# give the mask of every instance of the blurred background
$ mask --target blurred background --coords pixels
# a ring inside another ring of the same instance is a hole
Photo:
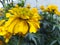
[[[36,7],[36,5],[38,9],[40,5],[42,5],[46,6],[50,4],[53,4],[58,6],[58,7],[60,11],[60,5],[59,7],[60,3],[60,0],[26,0],[25,5],[28,4],[32,5],[30,6],[32,7]],[[16,5],[19,1],[20,0],[13,0]],[[0,2],[0,7],[3,7],[1,3]],[[10,0],[9,4],[11,2]]]

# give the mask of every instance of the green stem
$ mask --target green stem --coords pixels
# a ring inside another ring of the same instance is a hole
[[[58,16],[56,16],[56,22],[58,26],[58,19],[57,21]]]
[[[17,45],[20,45],[20,37],[22,36],[19,36],[19,39]]]
[[[50,14],[51,20],[52,23],[53,21],[53,14]]]
[[[13,0],[12,1],[12,7],[13,5]]]
[[[4,19],[5,17],[6,7],[5,0],[2,0],[3,5],[2,3],[4,10]]]
[[[5,0],[3,0],[3,6],[5,9]]]
[[[10,0],[7,0],[7,6],[9,1]]]

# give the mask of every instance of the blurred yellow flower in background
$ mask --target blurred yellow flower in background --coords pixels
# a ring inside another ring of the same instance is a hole
[[[30,4],[27,4],[26,8],[30,8],[31,7]]]
[[[46,9],[48,12],[55,12],[53,11],[58,10],[58,7],[55,5],[48,5]]]
[[[58,10],[58,6],[54,5],[49,5],[45,8],[42,4],[42,6],[40,6],[40,8],[43,12],[47,12],[57,14],[55,15],[60,16],[60,12]]]
[[[19,7],[17,3],[16,5],[14,6],[18,8]]]
[[[41,4],[40,8],[43,12],[45,9],[46,8],[42,5]]]

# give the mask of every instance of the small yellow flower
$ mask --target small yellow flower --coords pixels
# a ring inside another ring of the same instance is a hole
[[[51,12],[55,12],[53,11],[58,10],[58,7],[56,5],[48,5],[46,9],[46,11]]]
[[[14,6],[18,8],[19,7],[17,3],[16,5]]]
[[[45,8],[42,4],[42,6],[40,6],[40,8],[42,11],[46,9]]]
[[[26,4],[28,5],[25,7],[30,8],[31,7],[30,4]]]

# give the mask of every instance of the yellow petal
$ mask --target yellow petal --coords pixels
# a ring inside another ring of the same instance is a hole
[[[5,41],[5,43],[8,43],[10,38],[11,38],[12,34],[8,32],[4,35]]]
[[[19,21],[17,25],[16,23],[15,29],[15,33],[17,33],[26,34],[28,30],[28,26],[26,22],[24,21],[20,21],[20,23]]]
[[[6,27],[8,32],[13,33],[14,31],[14,27],[18,20],[17,19],[15,20],[7,27]],[[9,20],[8,19],[8,21],[9,21]]]
[[[13,17],[11,17],[7,20],[9,21],[6,21],[4,26],[6,27],[10,26],[10,24],[17,18]]]
[[[8,37],[5,41],[5,43],[8,43],[9,41]]]
[[[29,21],[30,28],[29,32],[32,33],[36,33],[37,32],[37,28],[35,28],[35,26],[30,22]]]
[[[34,13],[38,13],[38,12],[37,8],[32,8],[31,12],[32,11]]]
[[[6,16],[7,18],[11,16],[11,14],[10,13],[6,13]]]
[[[37,12],[36,14],[35,12],[34,16],[30,17],[34,20],[37,21],[42,19]]]
[[[2,25],[5,21],[6,20],[0,20],[0,25]]]
[[[0,27],[0,36],[4,36],[6,33],[6,29],[5,31],[4,27]]]

